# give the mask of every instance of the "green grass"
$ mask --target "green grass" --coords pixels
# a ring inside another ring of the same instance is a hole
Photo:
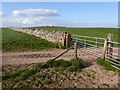
[[[52,27],[49,26],[45,27],[37,27],[35,28],[40,28],[44,30],[58,30],[67,31],[71,33],[72,34],[79,35],[88,36],[99,37],[106,38],[108,33],[113,33],[114,41],[118,41],[118,29],[116,28],[72,28],[58,27]]]
[[[34,69],[27,69],[23,72],[21,72],[19,76],[17,76],[16,80],[18,81],[27,79],[28,77],[36,73],[36,70]]]
[[[54,44],[40,38],[26,34],[20,32],[14,31],[10,29],[5,28],[2,30],[0,30],[0,33],[2,33],[2,46],[1,45],[0,48],[2,47],[3,50],[4,51],[23,51],[34,50],[32,51],[36,50],[40,50],[44,49],[55,48],[59,46],[55,44]],[[41,28],[45,30],[56,30],[67,31],[71,33],[71,34],[82,35],[88,36],[99,37],[106,38],[107,34],[109,33],[113,33],[114,39],[114,41],[118,41],[118,29],[114,28],[73,28],[57,27],[35,27],[37,28]],[[91,42],[92,43],[88,42],[91,44],[95,44]],[[93,39],[89,39],[87,40],[91,40]]]
[[[46,68],[51,67],[67,67],[71,65],[71,62],[63,60],[64,59],[59,59],[61,60],[51,60],[47,61],[44,65],[43,63],[43,67],[48,67]]]
[[[102,65],[105,70],[114,71],[118,71],[118,70],[111,66],[111,64],[105,60],[101,58],[100,57],[97,61],[97,64],[101,65],[101,67]]]
[[[15,79],[18,81],[27,79],[27,78],[37,72],[38,69],[22,69],[24,70],[20,70],[8,73],[7,75],[3,75],[2,80],[12,79],[10,80]]]
[[[57,68],[58,66],[59,70],[66,70],[70,72],[78,71],[82,71],[80,70],[85,67],[85,61],[84,61],[81,59],[77,58],[77,59],[74,58],[69,61],[63,60],[64,59],[56,60],[50,60],[43,64],[42,67],[40,65],[40,68],[46,68],[56,67]]]
[[[38,50],[47,49],[54,48],[58,47],[58,45],[47,41],[48,40],[41,39],[41,38],[30,35],[20,32],[14,31],[10,29],[5,28],[3,29],[2,30],[2,50],[5,51],[26,51],[33,50],[31,51]]]
[[[76,59],[72,59],[71,61],[67,61],[62,59],[58,60],[48,60],[48,61],[44,63],[40,63],[36,64],[34,68],[30,69],[26,68],[28,69],[24,69],[8,73],[5,75],[4,74],[2,80],[4,81],[5,80],[12,79],[10,80],[15,79],[17,80],[15,81],[25,80],[36,73],[39,72],[40,69],[51,68],[55,68],[58,70],[56,71],[66,70],[70,72],[78,71],[82,71],[80,70],[86,66],[84,66],[85,62],[84,61],[78,58]],[[42,75],[44,75],[43,73]],[[40,77],[42,77],[41,75]]]
[[[20,70],[13,72],[11,72],[6,75],[4,75],[2,76],[2,80],[13,79],[20,75],[22,72],[26,71],[26,69],[22,69],[24,70]]]

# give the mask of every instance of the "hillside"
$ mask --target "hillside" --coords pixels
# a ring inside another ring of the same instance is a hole
[[[33,36],[23,33],[15,31],[14,31],[10,29],[4,28],[6,29],[2,29],[2,49],[3,53],[5,51],[33,51],[45,49],[56,48],[57,46],[57,45],[52,43],[40,38]]]

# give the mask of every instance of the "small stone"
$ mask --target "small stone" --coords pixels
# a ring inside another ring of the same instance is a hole
[[[75,81],[77,78],[78,77],[74,77]]]
[[[77,86],[77,83],[73,84],[76,86]]]
[[[98,86],[93,86],[93,88],[98,88]]]
[[[95,84],[97,82],[93,81],[92,83]]]

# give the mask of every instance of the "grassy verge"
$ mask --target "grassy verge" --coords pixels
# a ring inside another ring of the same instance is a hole
[[[60,59],[62,60],[50,60],[42,65],[41,67],[43,68],[47,68],[56,67],[57,68],[58,67],[61,71],[61,69],[66,70],[72,72],[77,71],[81,71],[82,68],[84,68],[85,62],[82,60],[78,58],[77,59],[73,58],[73,59],[70,60],[72,61],[67,61]]]
[[[31,51],[37,50],[48,49],[53,48],[57,48],[58,46],[59,45],[46,41],[48,40],[41,39],[41,38],[30,35],[20,32],[14,31],[10,29],[5,28],[3,29],[2,30],[2,50],[5,51],[29,51],[33,50]]]
[[[97,64],[98,64],[102,66],[104,66],[102,67],[106,70],[113,71],[118,71],[120,74],[120,71],[111,66],[111,64],[103,59],[101,58],[97,60]]]
[[[85,62],[82,60],[78,58],[76,59],[72,59],[71,61],[61,60],[63,59],[59,60],[50,60],[44,63],[39,63],[34,66],[34,68],[30,69],[25,69],[13,72],[8,73],[10,74],[5,75],[4,74],[2,79],[5,80],[11,79],[10,80],[14,79],[18,81],[27,79],[28,78],[38,72],[42,69],[51,68],[55,68],[58,70],[56,71],[61,71],[65,70],[69,72],[72,72],[81,71],[81,69],[85,67],[84,64],[85,66]]]
[[[71,80],[75,80],[76,74],[80,72],[82,68],[86,67],[84,66],[85,62],[83,60],[76,58],[78,59],[72,59],[71,61],[67,61],[60,59],[62,60],[54,60],[56,61],[50,60],[44,63],[40,63],[36,64],[31,68],[27,68],[16,71],[10,72],[11,71],[7,72],[3,72],[2,85],[3,89],[10,88],[18,88],[22,89],[35,88],[43,88],[52,87],[50,88],[58,87],[62,85],[63,84],[59,82],[62,80],[62,83],[64,79],[66,81]]]

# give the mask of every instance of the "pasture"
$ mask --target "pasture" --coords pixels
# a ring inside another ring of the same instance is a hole
[[[58,30],[67,31],[71,33],[72,34],[86,36],[99,37],[106,38],[108,33],[113,33],[113,35],[114,41],[118,41],[118,29],[116,28],[69,28],[61,27],[57,27],[51,26],[53,27],[46,26],[48,27],[32,27],[35,28],[40,28],[44,30]]]
[[[55,48],[59,46],[57,45],[52,43],[40,38],[33,36],[23,33],[11,30],[11,29],[4,28],[4,29],[0,31],[1,34],[2,32],[2,50],[5,51],[26,51],[30,50],[35,51],[44,49]],[[88,36],[97,37],[106,38],[108,33],[113,33],[113,37],[114,41],[118,41],[118,29],[114,28],[69,28],[61,27],[48,26],[44,27],[31,27],[34,28],[40,28],[44,30],[58,30],[67,31],[71,33],[72,34],[77,35]]]
[[[23,33],[11,30],[11,29],[4,28],[3,30],[2,28],[2,49],[3,53],[5,51],[39,51],[37,50],[47,49],[59,47],[57,45],[47,41],[38,37],[33,36]]]

